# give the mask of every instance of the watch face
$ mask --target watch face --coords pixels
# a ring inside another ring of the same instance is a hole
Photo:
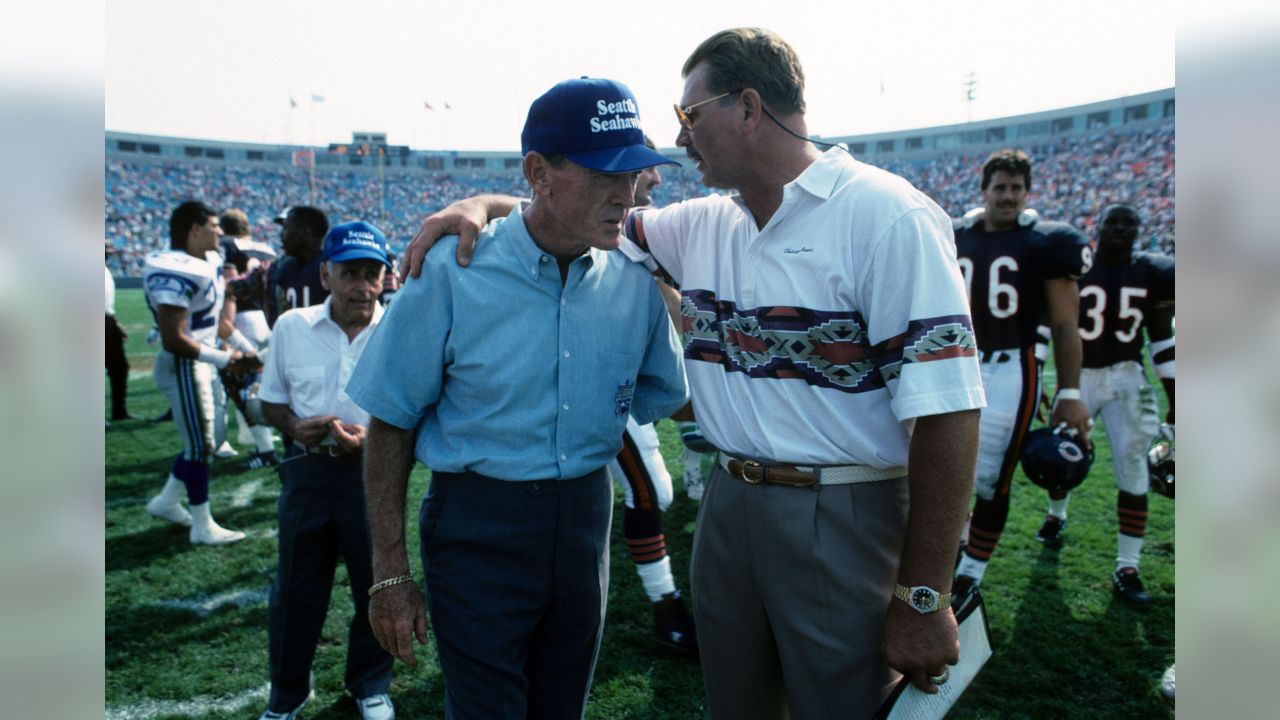
[[[918,610],[922,612],[930,610],[935,606],[937,600],[936,595],[927,588],[920,587],[914,589],[911,596],[911,604]]]

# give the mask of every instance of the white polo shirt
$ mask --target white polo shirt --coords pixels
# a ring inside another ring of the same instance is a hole
[[[900,177],[852,159],[841,149],[831,149],[784,188],[782,204],[762,231],[739,196],[710,196],[644,212],[629,223],[628,231],[681,286],[686,369],[697,416],[705,437],[723,450],[757,459],[821,465],[859,464],[879,468],[906,466],[912,418],[984,407],[985,401],[963,279],[958,267],[950,218],[935,203]]]
[[[290,310],[279,318],[273,330],[270,352],[266,355],[259,395],[266,403],[287,404],[298,418],[334,414],[345,422],[368,426],[371,416],[352,401],[345,390],[349,378],[384,311],[381,305],[375,305],[371,323],[352,340],[331,318],[331,297],[321,304]],[[321,444],[334,444],[330,438]]]

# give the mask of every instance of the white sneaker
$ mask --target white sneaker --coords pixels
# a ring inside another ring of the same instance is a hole
[[[154,517],[187,527],[192,526],[192,520],[189,511],[182,505],[180,501],[166,502],[160,494],[150,500],[146,506],[147,512]]]
[[[192,544],[225,545],[242,540],[246,537],[245,532],[229,530],[220,526],[210,519],[206,525],[193,525],[189,533],[189,539]]]
[[[1169,701],[1174,701],[1176,692],[1175,681],[1175,665],[1171,665],[1165,672],[1162,677],[1161,684],[1161,692]]]
[[[394,707],[388,695],[384,693],[374,695],[364,698],[356,699],[356,703],[360,711],[363,720],[394,720],[395,716]]]
[[[228,441],[224,441],[214,453],[216,458],[224,459],[234,457],[238,455],[238,451],[230,445]]]

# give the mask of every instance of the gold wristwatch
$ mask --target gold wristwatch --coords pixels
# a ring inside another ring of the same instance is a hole
[[[929,586],[919,586],[907,587],[901,584],[897,584],[895,589],[894,596],[907,604],[919,613],[924,614],[935,612],[951,607],[952,593],[939,593]]]

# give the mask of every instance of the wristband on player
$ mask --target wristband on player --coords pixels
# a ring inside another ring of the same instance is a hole
[[[1055,394],[1053,401],[1053,407],[1055,408],[1060,400],[1081,400],[1081,394],[1079,388],[1059,388]]]
[[[256,353],[257,348],[238,328],[233,330],[230,336],[226,339],[226,343],[235,349],[245,353]]]
[[[1174,356],[1175,338],[1171,337],[1164,340],[1153,341],[1149,343],[1148,350],[1155,373],[1158,378],[1171,380],[1175,378],[1175,363]]]
[[[231,361],[232,352],[225,350],[220,350],[206,345],[202,345],[196,359],[199,361],[212,364],[220,369],[225,368]]]

